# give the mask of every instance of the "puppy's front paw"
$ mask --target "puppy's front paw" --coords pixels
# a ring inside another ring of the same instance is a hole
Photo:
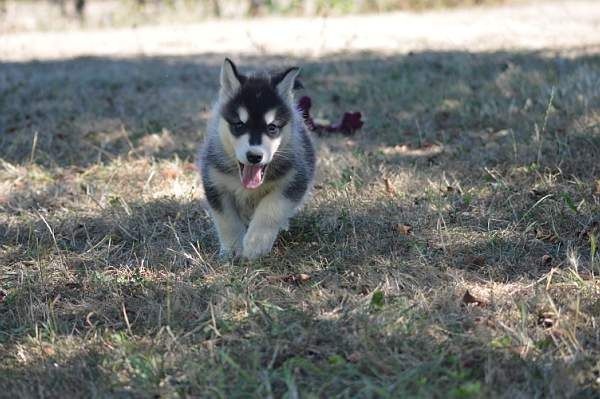
[[[225,261],[234,260],[238,258],[242,255],[242,246],[243,245],[239,244],[238,245],[228,246],[221,246],[219,253],[219,258],[221,261]]]
[[[226,262],[235,258],[235,252],[229,249],[223,248],[221,248],[219,252],[218,257],[219,261]]]
[[[268,232],[265,231],[260,234],[256,234],[259,232],[250,232],[245,235],[243,242],[243,248],[242,255],[244,259],[252,260],[267,254],[271,251],[276,235],[276,233]]]

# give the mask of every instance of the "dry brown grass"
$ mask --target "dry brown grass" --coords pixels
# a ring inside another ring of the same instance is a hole
[[[196,175],[192,165],[216,85],[221,56],[92,58],[0,64],[0,149],[0,286],[7,294],[0,304],[0,397],[102,396],[313,397],[594,397],[600,388],[600,279],[600,256],[592,243],[597,242],[600,207],[600,57],[581,48],[576,56],[547,52],[424,52],[386,56],[368,53],[285,60],[302,64],[304,82],[319,117],[332,116],[352,107],[366,115],[366,128],[350,139],[337,136],[318,139],[319,177],[312,201],[279,239],[272,256],[253,263],[220,264],[216,259],[217,243],[208,218],[195,194]],[[282,58],[244,57],[240,64],[281,64]],[[477,302],[465,304],[467,289]]]

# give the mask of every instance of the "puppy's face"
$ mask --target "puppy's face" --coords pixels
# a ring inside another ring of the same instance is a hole
[[[230,60],[226,59],[222,67],[220,99],[221,107],[221,136],[232,148],[239,165],[241,184],[248,189],[255,189],[263,183],[267,168],[277,152],[282,141],[290,131],[292,92],[294,81],[298,73],[298,68],[291,68],[281,74],[249,77],[239,74],[235,66]]]

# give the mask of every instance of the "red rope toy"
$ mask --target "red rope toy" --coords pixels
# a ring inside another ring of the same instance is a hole
[[[345,112],[339,122],[334,124],[319,124],[314,121],[310,114],[310,109],[312,105],[311,97],[303,96],[298,100],[298,107],[302,113],[305,123],[309,130],[321,135],[325,132],[330,133],[338,132],[348,136],[353,134],[362,127],[364,123],[361,119],[362,116],[360,112]]]

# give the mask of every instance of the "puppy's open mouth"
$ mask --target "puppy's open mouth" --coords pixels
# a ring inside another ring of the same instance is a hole
[[[239,162],[240,178],[243,186],[248,189],[254,189],[258,187],[263,183],[266,171],[268,165],[248,165],[240,163]]]

